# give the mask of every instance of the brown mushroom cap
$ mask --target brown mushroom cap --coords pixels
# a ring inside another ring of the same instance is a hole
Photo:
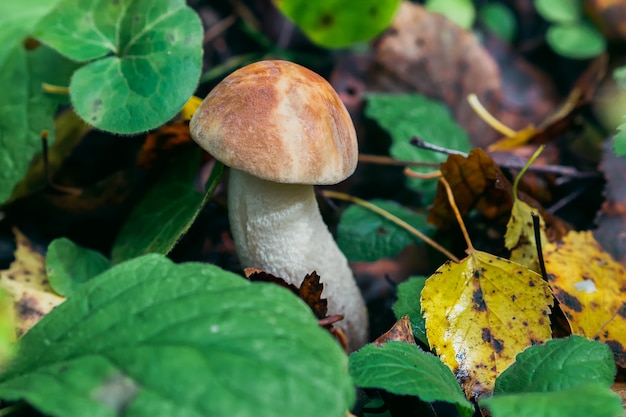
[[[324,78],[302,66],[286,61],[273,60],[256,62],[233,72],[214,88],[206,97],[190,122],[191,136],[199,145],[224,164],[263,179],[281,183],[314,184],[335,184],[350,176],[355,170],[358,157],[358,146],[355,130],[349,114],[338,95]]]

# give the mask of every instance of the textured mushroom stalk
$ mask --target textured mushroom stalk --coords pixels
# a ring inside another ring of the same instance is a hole
[[[367,342],[368,321],[366,308],[346,258],[337,246],[321,216],[312,185],[280,184],[260,179],[233,168],[230,172],[228,195],[229,216],[236,249],[243,267],[255,267],[285,279],[288,283],[299,286],[306,275],[316,270],[324,286],[323,296],[328,299],[328,314],[343,314],[345,319],[336,324],[348,335],[349,347],[352,351]]]

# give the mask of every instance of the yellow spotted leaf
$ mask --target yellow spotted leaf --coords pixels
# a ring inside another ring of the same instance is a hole
[[[450,367],[463,387],[468,398],[477,398],[491,394],[496,377],[514,361],[516,355],[529,346],[543,342],[551,338],[549,315],[553,299],[549,288],[540,275],[523,266],[481,251],[468,250],[468,256],[459,263],[448,262],[439,268],[426,282],[421,294],[421,304],[426,323],[428,341],[444,363]]]
[[[597,242],[590,231],[577,232],[571,231],[564,237],[562,242],[546,245],[544,252],[544,257],[549,283],[570,325],[573,334],[577,334],[588,338],[602,341],[610,347],[619,366],[626,367],[626,271],[622,265],[614,260]]]
[[[539,273],[540,270],[532,216],[533,213],[539,217],[540,221],[540,236],[542,248],[547,244],[546,229],[545,223],[538,211],[516,197],[512,209],[511,216],[507,224],[507,228],[505,236],[505,245],[507,249],[511,250],[510,260],[514,262],[522,265],[534,271]]]
[[[29,239],[18,230],[13,230],[16,237],[16,244],[15,259],[7,270],[0,270],[0,287],[13,298],[16,315],[17,335],[21,336],[57,305],[64,301],[64,298],[56,294],[52,289],[46,276],[44,256],[34,250],[33,246]]]

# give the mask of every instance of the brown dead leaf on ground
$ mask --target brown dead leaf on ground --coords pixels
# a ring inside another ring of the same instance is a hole
[[[626,42],[626,2],[622,0],[585,0],[584,5],[586,14],[591,18],[607,39],[613,41]]]
[[[619,366],[626,368],[626,268],[614,260],[597,242],[590,231],[577,232],[573,231],[565,235],[562,242],[546,245],[544,252],[545,263],[550,285],[570,325],[572,333],[604,342],[610,347]]]
[[[516,355],[529,346],[542,343],[551,338],[551,332],[549,316],[553,300],[549,287],[540,275],[522,266],[485,252],[470,249],[466,258],[459,263],[447,262],[428,278],[421,293],[421,304],[426,324],[427,335],[429,342],[441,359],[452,370],[463,387],[468,398],[479,398],[492,393],[496,377],[514,361]]]
[[[473,34],[457,26],[442,15],[431,13],[419,5],[405,1],[401,6],[390,28],[380,38],[375,47],[374,55],[375,64],[372,69],[370,84],[385,91],[416,92],[444,101],[451,109],[457,121],[466,128],[475,146],[486,146],[498,138],[498,134],[474,113],[466,100],[468,94],[475,93],[490,112],[515,128],[520,128],[535,120],[545,117],[553,108],[552,98],[548,99],[541,97],[542,106],[535,103],[520,108],[520,103],[507,102],[502,93],[501,73],[495,60],[483,47]],[[525,89],[536,88],[536,83],[526,83]],[[544,113],[535,114],[540,108]],[[511,71],[520,69],[506,68]]]
[[[615,155],[609,140],[604,146],[603,151],[603,160],[601,167],[606,179],[606,184],[604,192],[605,196],[605,200],[596,221],[597,227],[593,232],[595,237],[602,247],[624,266],[626,266],[626,156],[619,157]]]
[[[492,159],[484,150],[477,148],[471,151],[467,157],[459,155],[450,155],[446,161],[440,165],[440,171],[451,187],[461,215],[465,216],[471,210],[476,210],[488,219],[508,221],[514,200],[512,190],[512,185]],[[440,182],[434,202],[429,211],[428,222],[438,227],[444,228],[457,222],[449,202],[445,189]],[[523,192],[519,192],[519,198],[533,208],[537,210],[548,225],[547,235],[550,240],[558,239],[571,228],[557,217],[549,215],[538,202]]]
[[[390,341],[398,341],[416,345],[409,317],[408,315],[405,315],[392,326],[391,329],[386,332],[377,338],[373,343],[378,346],[381,346],[386,343]]]
[[[532,125],[527,126],[508,137],[502,138],[488,147],[489,151],[511,150],[526,145],[537,145],[556,140],[567,131],[571,130],[575,118],[581,108],[589,103],[601,82],[605,78],[608,62],[608,55],[601,55],[592,62],[587,69],[578,79],[566,98],[558,107],[536,126]]]
[[[317,318],[321,320],[327,317],[327,300],[321,297],[324,285],[320,281],[320,277],[315,271],[305,276],[299,288],[288,283],[282,278],[273,275],[264,271],[254,268],[246,268],[244,272],[246,276],[250,281],[257,282],[270,282],[281,286],[291,291],[305,302],[311,309]]]
[[[0,270],[0,285],[13,299],[16,312],[17,336],[20,337],[56,306],[63,302],[65,298],[57,295],[51,287],[47,278],[45,267],[45,257],[34,250],[31,241],[15,227],[13,231],[16,238],[17,247],[15,253],[15,259],[7,270]]]
[[[449,183],[457,205],[462,216],[466,215],[471,209],[475,209],[490,220],[510,212],[513,200],[510,191],[510,184],[500,169],[493,161],[486,152],[479,148],[471,150],[467,157],[459,155],[450,155],[446,161],[440,165],[441,174]],[[429,211],[428,222],[438,227],[444,227],[457,222],[449,202],[444,186],[439,182],[436,195],[433,205]]]

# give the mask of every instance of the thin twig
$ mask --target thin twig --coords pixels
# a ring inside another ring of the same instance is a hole
[[[450,252],[420,231],[401,219],[385,210],[367,201],[351,195],[339,192],[328,190],[322,190],[321,193],[326,197],[342,200],[354,203],[374,212],[404,229],[413,235],[419,238],[429,245],[443,254],[451,260],[458,263],[459,259]]]
[[[209,28],[206,32],[203,39],[203,44],[206,45],[218,36],[224,32],[237,21],[237,17],[234,13],[225,18],[221,20],[214,25]]]
[[[542,251],[541,234],[541,228],[540,221],[541,219],[539,215],[531,211],[531,214],[533,221],[534,236],[536,245],[538,260],[540,266],[541,274],[544,280],[548,280]]]
[[[417,136],[413,136],[410,140],[410,144],[419,148],[449,155],[459,155],[467,158],[467,153],[442,147],[425,141],[425,140]]]
[[[410,161],[406,160],[398,160],[389,156],[378,155],[364,154],[359,154],[358,158],[360,163],[368,163],[384,165],[401,166],[411,166],[424,167],[435,168],[439,166],[439,163],[433,162]]]

